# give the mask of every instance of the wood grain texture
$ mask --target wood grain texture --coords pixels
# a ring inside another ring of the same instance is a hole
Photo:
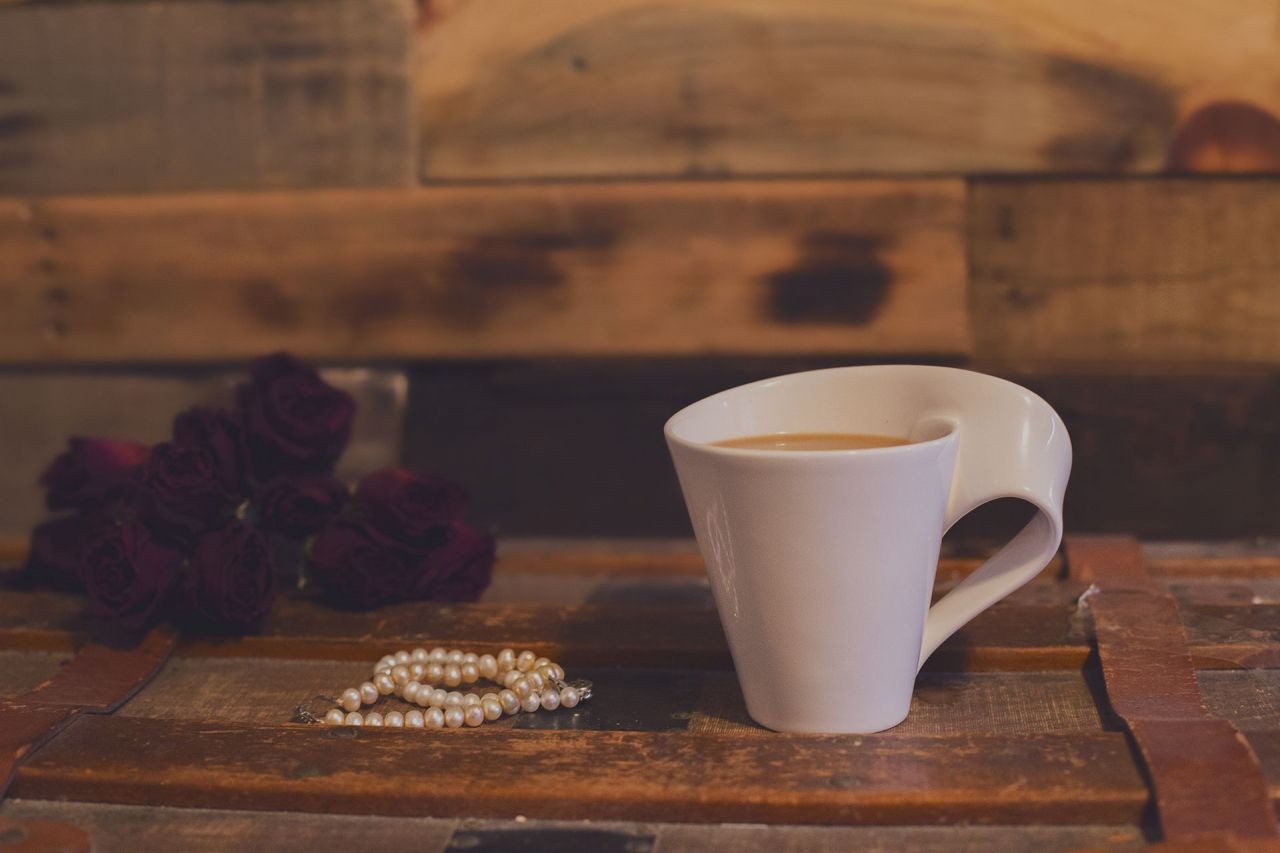
[[[407,184],[414,178],[414,136],[410,64],[412,4],[406,0],[291,2],[216,2],[37,3],[0,6],[0,193],[26,193],[171,190],[189,188]]]
[[[807,351],[844,353],[965,352],[969,346],[964,292],[964,186],[957,181],[619,184],[91,198],[0,201],[0,296],[10,307],[0,322],[0,362],[226,359],[284,347],[306,357],[334,359]]]
[[[982,357],[1020,362],[1155,363],[1193,367],[1215,364],[1276,364],[1280,359],[1280,292],[1273,286],[1280,269],[1280,181],[1266,180],[979,181],[972,184],[970,216],[971,298],[977,350]]]
[[[1121,734],[935,738],[787,736],[763,744],[735,738],[681,733],[601,732],[459,731],[433,736],[425,732],[286,726],[213,725],[172,721],[160,726],[141,718],[83,718],[21,768],[11,791],[19,798],[61,797],[119,803],[259,809],[305,809],[339,813],[446,816],[508,816],[685,821],[934,823],[955,820],[1007,823],[1136,822],[1148,796]],[[421,773],[418,759],[433,759],[468,769],[462,785],[451,774]],[[531,787],[511,765],[536,764],[542,784]]]
[[[888,5],[872,2],[717,0],[690,5],[633,0],[480,3],[426,2],[417,77],[424,175],[429,181],[562,176],[1025,172],[1149,172],[1173,169],[1263,171],[1280,169],[1280,74],[1274,60],[1275,6],[1266,0],[1240,2],[1227,17],[1209,0],[1049,3],[1021,0],[994,5],[976,0],[915,0]]]
[[[976,853],[993,849],[1015,853],[1054,853],[1094,845],[1139,844],[1142,833],[1130,826],[923,827],[725,826],[721,825],[591,822],[469,820],[464,823],[448,819],[309,814],[278,812],[163,808],[10,799],[0,805],[0,817],[16,820],[47,820],[74,824],[88,832],[97,853],[167,853],[177,847],[190,853],[219,853],[229,849],[270,850],[292,853],[349,845],[355,848],[404,848],[427,853],[441,853],[449,849],[476,849],[475,841],[498,838],[507,843],[478,849],[534,849],[554,843],[548,834],[558,832],[555,841],[581,850],[593,831],[619,834],[624,842],[656,837],[658,853],[707,853],[729,850],[745,853],[862,851],[888,853],[908,849],[930,853]],[[631,846],[628,853],[645,853],[654,848]]]

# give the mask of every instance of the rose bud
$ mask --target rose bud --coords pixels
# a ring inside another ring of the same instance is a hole
[[[68,442],[68,449],[55,458],[40,478],[40,482],[47,490],[46,503],[51,510],[92,508],[108,499],[133,476],[148,453],[148,447],[133,442],[86,438],[71,438]]]
[[[216,462],[208,450],[202,447],[167,442],[154,446],[143,466],[140,485],[135,495],[140,516],[168,536],[182,539],[217,526],[231,514],[239,499],[223,487]]]
[[[346,486],[330,476],[294,478],[284,477],[273,481],[261,490],[255,501],[258,511],[258,525],[265,531],[289,538],[302,539],[321,529],[341,511],[349,496]]]
[[[241,426],[229,412],[199,407],[193,407],[176,416],[172,427],[173,442],[178,445],[203,448],[208,452],[215,466],[217,479],[222,489],[228,494],[240,496],[247,495],[247,481],[248,467]]]
[[[458,484],[439,477],[419,475],[404,469],[389,468],[368,475],[359,482],[355,495],[355,502],[360,515],[367,520],[386,538],[411,549],[422,551],[441,546],[447,537],[447,526],[460,518],[467,505],[467,494]]]
[[[321,590],[324,599],[337,606],[355,609],[368,609],[379,605],[410,598],[418,584],[421,568],[414,556],[379,539],[368,525],[360,522],[335,521],[320,532],[312,548],[307,577]]]
[[[109,532],[109,526],[101,518],[85,515],[76,515],[51,519],[36,525],[31,532],[28,558],[24,568],[23,578],[26,582],[45,585],[64,590],[80,590],[83,586],[80,578],[81,562],[86,545],[92,538]]]
[[[88,614],[128,628],[140,629],[156,621],[162,614],[177,581],[181,554],[157,542],[142,524],[129,523],[95,538],[86,546],[81,562],[80,574],[89,598]]]
[[[464,522],[456,522],[449,526],[448,542],[425,555],[418,587],[415,591],[416,597],[442,601],[476,601],[490,584],[495,556],[495,546],[493,538],[476,530]]]
[[[255,475],[260,483],[282,474],[320,474],[330,472],[349,440],[355,409],[354,400],[346,393],[327,384],[314,369],[283,352],[255,360],[251,366],[251,381],[238,387],[237,400]]]
[[[274,600],[275,588],[271,554],[264,537],[248,524],[234,519],[220,529],[205,534],[198,539],[190,560],[190,569],[186,591],[188,614],[197,625],[226,629],[246,630],[258,626],[268,613]]]

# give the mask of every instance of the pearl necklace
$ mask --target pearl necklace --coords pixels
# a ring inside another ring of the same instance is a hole
[[[372,679],[342,692],[335,707],[322,720],[329,725],[435,729],[473,727],[521,712],[534,712],[540,709],[572,708],[592,696],[591,682],[583,680],[566,683],[563,667],[526,649],[518,654],[512,649],[504,649],[495,657],[436,647],[429,652],[422,648],[386,655],[375,665]],[[362,713],[360,709],[392,694],[426,710],[418,710]],[[501,690],[480,695],[442,689],[477,682],[481,677],[502,686]]]

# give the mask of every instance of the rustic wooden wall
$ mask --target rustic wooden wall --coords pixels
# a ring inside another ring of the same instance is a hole
[[[0,460],[11,505],[35,501],[21,486],[44,451],[29,436],[121,426],[111,399],[69,389],[191,381],[281,346],[333,366],[375,364],[408,371],[410,386],[401,432],[407,461],[445,469],[472,484],[482,516],[520,534],[682,535],[688,532],[658,430],[676,407],[732,383],[804,367],[895,360],[967,365],[1025,382],[1058,406],[1072,430],[1078,451],[1067,516],[1076,529],[1127,529],[1162,537],[1280,535],[1280,13],[1273,2],[1241,0],[1228,16],[1210,0],[1041,3],[702,0],[679,5],[643,0],[419,0],[60,2],[0,2]],[[163,423],[174,397],[147,391],[139,399],[138,423]],[[1003,529],[1008,513],[998,511],[973,529]],[[26,513],[8,512],[0,531],[25,525]]]

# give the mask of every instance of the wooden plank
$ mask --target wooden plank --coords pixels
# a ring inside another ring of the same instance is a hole
[[[491,728],[448,733],[297,726],[271,727],[96,717],[82,719],[20,769],[12,791],[15,797],[87,799],[118,803],[400,815],[537,817],[692,821],[933,823],[960,820],[988,823],[1136,823],[1148,796],[1121,734],[966,737],[949,738],[792,736],[760,741],[682,733],[504,731]],[[464,775],[420,772],[422,762],[468,768]],[[537,766],[541,785],[530,786],[511,766]]]
[[[694,853],[729,850],[748,853],[783,850],[843,851],[853,849],[878,853],[908,849],[942,853],[993,849],[1018,853],[1076,850],[1081,847],[1141,843],[1141,832],[1133,826],[911,827],[736,826],[685,824],[623,823],[592,821],[589,825],[535,820],[513,821],[470,820],[462,827],[454,820],[227,810],[165,808],[12,799],[0,804],[0,816],[17,820],[48,820],[73,824],[88,832],[97,853],[166,853],[178,847],[189,853],[219,853],[228,849],[281,851],[289,853],[351,846],[355,849],[411,849],[425,853],[443,853],[446,849],[497,850],[526,849],[602,849],[596,836],[596,847],[584,847],[589,831],[620,836],[619,850],[642,853],[652,850]],[[642,845],[656,836],[656,848]]]
[[[520,0],[426,3],[417,79],[424,173],[437,180],[624,175],[656,176],[908,172],[1151,172],[1171,168],[1252,171],[1280,168],[1280,74],[1274,60],[1275,5],[1265,0],[1241,0],[1227,17],[1211,2],[1138,0],[1120,6],[1101,0],[1059,4],[1022,0],[994,5],[978,0],[834,3],[817,0],[776,4],[739,0],[711,0],[693,5],[640,0],[610,0],[586,4],[564,0],[529,6]]]
[[[412,5],[408,0],[340,0],[269,2],[155,2],[3,4],[0,8],[0,193],[139,191],[188,188],[406,184],[414,181],[414,129],[411,79]]]
[[[26,536],[32,526],[47,516],[42,488],[37,484],[40,473],[65,446],[68,436],[105,436],[152,443],[168,438],[174,415],[193,405],[232,407],[234,385],[246,379],[246,370],[216,369],[183,372],[126,370],[117,372],[61,370],[0,372],[0,495],[0,534]],[[372,368],[339,368],[324,370],[325,379],[353,395],[358,408],[348,449],[339,463],[337,476],[349,481],[399,460],[408,384],[403,371]],[[0,554],[0,561],[18,563],[26,554]]]
[[[190,360],[244,357],[279,348],[328,359],[809,351],[849,353],[964,352],[969,344],[964,304],[963,185],[958,181],[836,182],[560,185],[384,191],[188,195],[0,201],[0,296],[11,308],[0,321],[0,362]],[[187,322],[198,305],[202,323]]]
[[[412,374],[405,458],[413,465],[443,470],[472,487],[478,512],[511,536],[690,536],[689,522],[661,433],[664,421],[685,404],[726,388],[777,375],[841,364],[832,357],[573,361],[552,360],[425,367]],[[1018,370],[1009,364],[984,369],[1035,390],[1062,414],[1073,439],[1075,458],[1065,509],[1068,530],[1136,532],[1144,538],[1240,538],[1280,534],[1280,380],[1275,372],[1246,370],[1200,373],[1192,366],[1170,373],[1116,375],[1129,366],[1112,364],[1110,375],[1060,367],[1045,373]],[[1026,520],[1025,508],[1013,501],[986,506],[955,527],[957,542],[977,536],[992,544],[1007,541]],[[521,447],[520,453],[494,452],[504,446]]]
[[[1280,182],[1271,180],[980,181],[972,184],[970,226],[972,285],[971,300],[979,355],[1016,362],[1159,363],[1198,367],[1208,364],[1276,364],[1280,359],[1280,295],[1274,286],[1280,266]]]

